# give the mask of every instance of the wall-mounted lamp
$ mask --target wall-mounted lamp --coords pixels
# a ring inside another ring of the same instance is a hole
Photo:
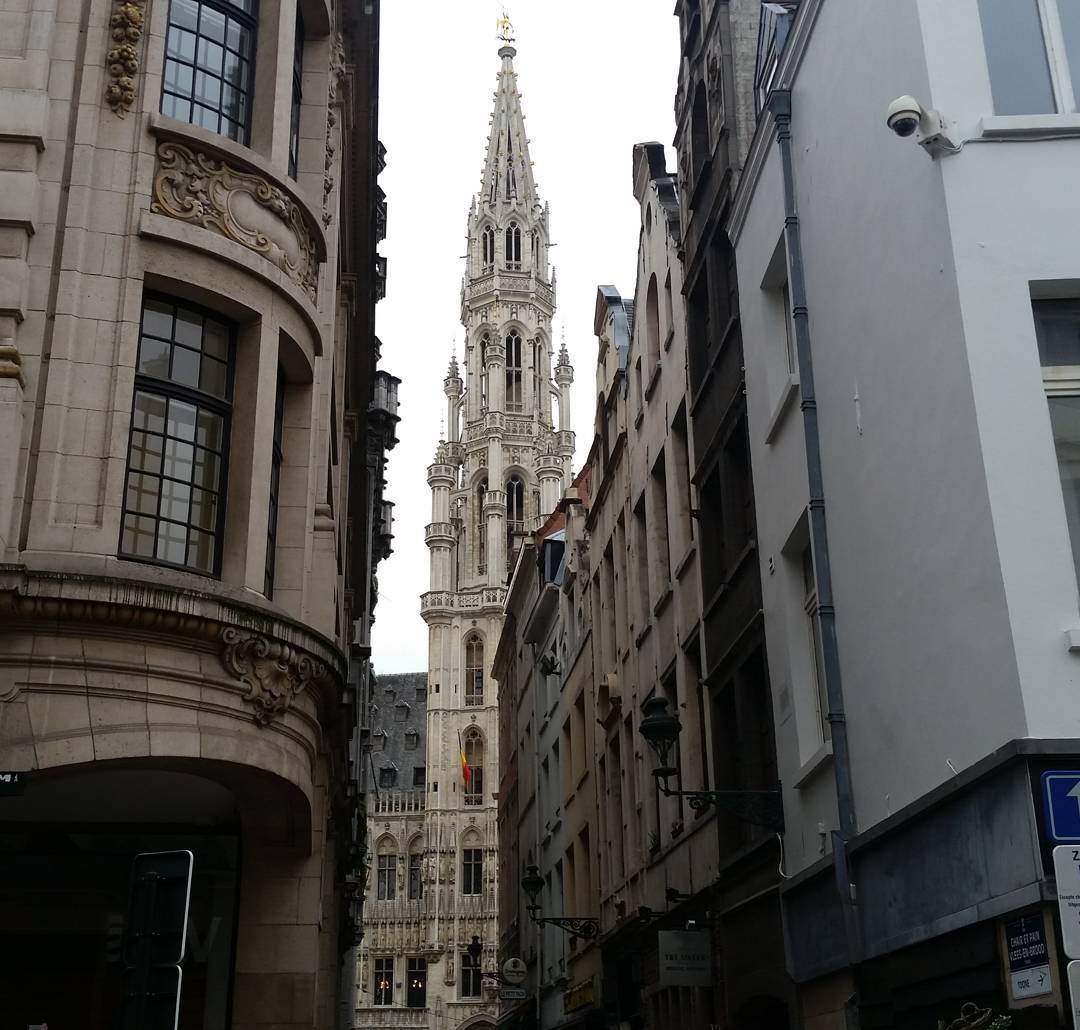
[[[550,924],[558,927],[573,936],[589,940],[596,938],[599,933],[599,919],[591,917],[539,917],[539,904],[536,900],[545,883],[537,865],[529,865],[520,884],[530,899],[530,903],[526,908],[532,921],[539,925]]]

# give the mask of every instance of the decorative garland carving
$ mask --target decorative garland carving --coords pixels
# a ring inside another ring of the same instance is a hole
[[[222,633],[223,650],[221,660],[225,668],[244,683],[248,690],[245,699],[255,706],[254,719],[259,726],[266,726],[290,707],[294,700],[308,685],[322,680],[326,674],[326,666],[290,646],[260,635],[228,627]]]
[[[122,118],[133,104],[137,94],[135,78],[139,70],[139,47],[144,25],[144,0],[119,0],[114,5],[110,21],[113,45],[108,52],[106,62],[110,80],[106,88],[105,98],[115,114]]]
[[[0,338],[0,379],[15,379],[21,386],[25,386],[25,381],[23,376],[21,355],[12,340]]]
[[[329,203],[335,183],[333,174],[334,158],[336,152],[334,128],[337,122],[337,114],[335,108],[341,103],[339,92],[343,97],[345,80],[345,50],[343,36],[339,31],[335,37],[330,56],[330,70],[328,92],[327,124],[324,169],[323,198],[324,211],[322,215],[323,228],[328,228],[333,218],[333,213]]]
[[[171,141],[162,141],[157,146],[158,166],[154,180],[151,210],[210,229],[268,258],[315,299],[317,294],[318,262],[315,240],[306,223],[301,209],[291,197],[258,175],[238,170],[224,161]]]

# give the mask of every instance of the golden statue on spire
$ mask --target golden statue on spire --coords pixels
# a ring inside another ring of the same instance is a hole
[[[515,40],[513,33],[513,26],[510,17],[504,7],[501,17],[497,19],[497,37],[503,44],[507,45],[512,44]]]

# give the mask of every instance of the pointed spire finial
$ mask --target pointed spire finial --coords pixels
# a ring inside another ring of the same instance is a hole
[[[570,365],[570,360],[566,344],[565,333],[565,324],[561,328],[561,346],[558,359],[558,364],[561,365],[566,366]]]

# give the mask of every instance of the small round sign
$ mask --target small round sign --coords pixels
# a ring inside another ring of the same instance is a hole
[[[510,984],[515,985],[519,985],[525,981],[527,973],[524,961],[515,957],[507,960],[502,967],[502,973],[505,981]]]

